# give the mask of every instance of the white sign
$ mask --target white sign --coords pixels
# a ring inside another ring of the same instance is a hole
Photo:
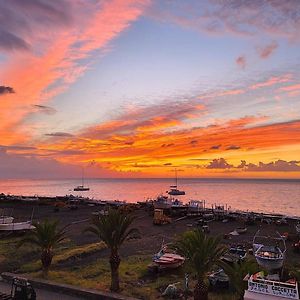
[[[278,282],[261,280],[254,281],[250,280],[248,280],[248,291],[264,294],[283,297],[291,299],[299,299],[297,285],[287,284]]]

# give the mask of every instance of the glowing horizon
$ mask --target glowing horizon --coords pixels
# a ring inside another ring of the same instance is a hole
[[[63,0],[59,6],[50,1],[16,1],[0,2],[4,17],[0,22],[0,178],[79,177],[81,165],[87,168],[87,177],[138,178],[172,177],[174,168],[178,168],[181,177],[227,178],[300,178],[300,67],[299,63],[300,43],[300,2],[288,1],[284,3],[267,2],[247,4],[236,0],[226,5],[216,1],[163,2],[147,0],[79,1]]]

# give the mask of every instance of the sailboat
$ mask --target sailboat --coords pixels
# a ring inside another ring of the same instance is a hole
[[[185,195],[185,191],[179,190],[178,190],[177,186],[178,188],[177,183],[178,180],[177,175],[177,169],[175,169],[175,185],[171,185],[170,188],[170,189],[167,193],[170,195],[176,196],[181,195]]]
[[[84,184],[84,168],[82,168],[82,184],[77,186],[77,187],[74,188],[74,191],[88,191],[90,190],[89,187],[85,187]]]

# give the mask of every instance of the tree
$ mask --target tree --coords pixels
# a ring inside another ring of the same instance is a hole
[[[18,245],[19,248],[24,244],[28,243],[37,246],[41,251],[41,260],[43,272],[45,276],[47,276],[49,269],[51,265],[54,254],[55,248],[66,239],[66,226],[62,228],[59,228],[59,221],[50,221],[46,219],[43,223],[32,223],[36,227],[32,230],[22,239]]]
[[[119,282],[119,267],[121,260],[119,254],[119,250],[124,241],[131,237],[135,234],[139,232],[137,228],[130,228],[135,218],[131,215],[123,213],[120,210],[110,209],[107,215],[92,219],[91,226],[85,229],[85,232],[89,232],[95,234],[99,239],[105,243],[110,250],[110,259],[109,259],[111,271],[111,291],[117,291],[120,289]]]
[[[235,290],[238,297],[238,299],[243,299],[245,289],[247,288],[247,284],[244,280],[244,279],[247,274],[251,275],[256,273],[260,270],[257,264],[254,260],[245,259],[245,260],[238,262],[235,263],[231,265],[225,262],[220,262],[219,265],[224,269],[225,273],[229,276],[231,284]]]
[[[197,230],[189,231],[185,232],[174,245],[178,252],[185,257],[188,264],[192,272],[196,275],[197,281],[196,285],[194,289],[194,300],[204,300],[208,299],[208,287],[205,281],[205,278],[208,272],[210,272],[215,264],[218,263],[221,257],[226,251],[224,247],[220,245],[220,237],[210,237],[204,234],[202,230],[196,229]]]

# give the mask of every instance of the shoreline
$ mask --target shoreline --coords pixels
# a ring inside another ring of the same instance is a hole
[[[85,205],[93,205],[97,206],[106,205],[114,206],[129,205],[136,205],[142,203],[146,203],[146,201],[129,202],[117,200],[103,200],[69,194],[70,195],[58,196],[50,196],[28,195],[27,196],[21,195],[16,195],[0,193],[0,202],[11,201],[21,202],[26,203],[34,203],[38,205],[43,205],[52,204],[58,202],[62,202],[67,203],[71,201],[79,203]],[[284,218],[291,220],[296,220],[300,221],[300,215],[290,215],[281,213],[261,211],[249,210],[233,209],[229,208],[231,209],[227,209],[228,214],[229,212],[243,215],[248,214],[253,214],[260,217],[277,219]],[[204,209],[207,212],[211,212],[212,208],[208,207]],[[224,207],[227,207],[227,204],[224,204]],[[187,204],[183,205],[187,207]]]

